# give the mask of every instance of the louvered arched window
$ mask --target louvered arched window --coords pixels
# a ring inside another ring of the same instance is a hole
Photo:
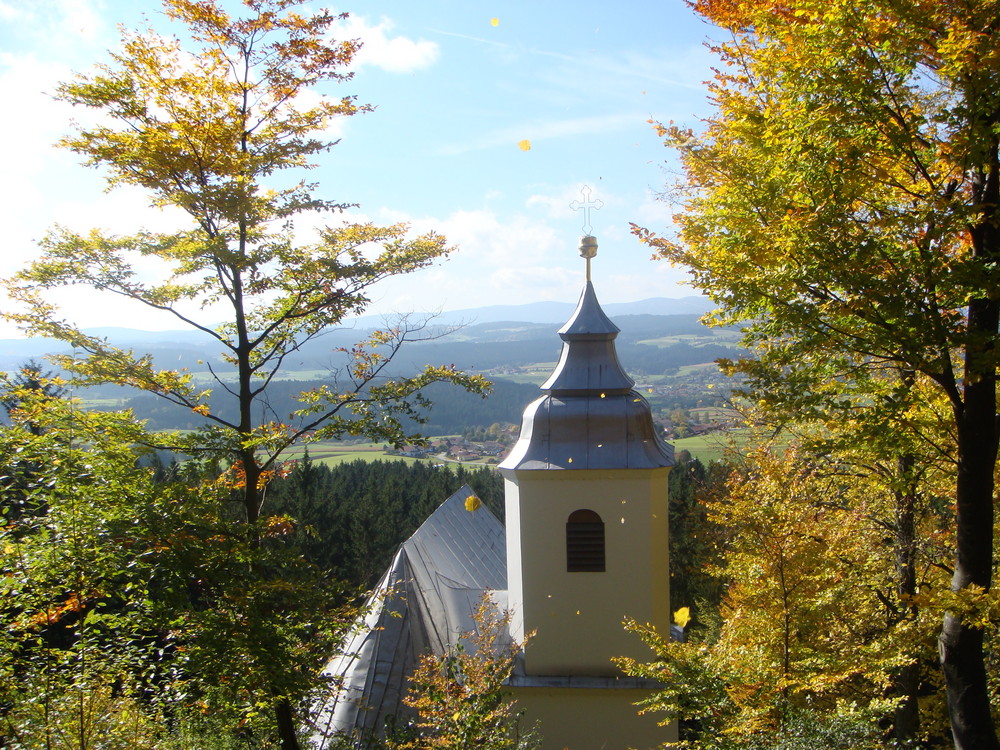
[[[591,510],[581,509],[570,514],[566,524],[567,572],[605,572],[605,545],[604,524],[599,514]]]

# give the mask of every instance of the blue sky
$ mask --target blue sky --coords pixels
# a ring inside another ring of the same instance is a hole
[[[604,303],[691,294],[683,271],[653,260],[628,231],[629,221],[663,231],[669,227],[671,207],[656,199],[676,168],[648,120],[696,124],[708,110],[703,82],[711,76],[712,58],[703,43],[714,31],[697,19],[682,0],[604,2],[436,0],[393,0],[333,6],[352,15],[341,34],[361,38],[365,45],[355,65],[355,79],[329,93],[352,94],[376,107],[375,112],[339,121],[334,128],[341,141],[309,176],[319,182],[322,198],[360,204],[351,217],[382,222],[409,221],[416,230],[436,229],[460,248],[451,258],[433,268],[390,282],[374,292],[371,313],[447,310],[548,300],[574,301],[582,285],[584,266],[575,249],[584,219],[569,207],[586,184],[605,206],[590,218],[601,247],[594,266],[594,282]],[[81,167],[76,156],[51,145],[69,130],[72,111],[46,94],[74,71],[87,71],[118,43],[117,23],[134,27],[145,13],[155,25],[163,22],[159,3],[149,0],[0,0],[0,97],[9,104],[0,131],[7,152],[0,201],[4,209],[4,248],[0,256],[0,274],[7,276],[36,253],[34,242],[56,221],[81,231],[95,225],[119,232],[168,228],[172,219],[152,210],[141,191],[128,189],[105,193],[99,172]],[[85,325],[126,325],[151,329],[178,327],[168,319],[154,319],[82,292],[63,293],[67,315]],[[0,336],[15,335],[10,327],[0,327]]]

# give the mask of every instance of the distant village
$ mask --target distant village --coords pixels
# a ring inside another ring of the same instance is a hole
[[[499,463],[517,439],[519,427],[513,424],[495,424],[488,428],[477,427],[467,430],[465,435],[444,437],[431,441],[425,446],[406,445],[397,451],[385,446],[385,454],[413,458],[428,458],[454,462],[469,462],[493,464]]]
[[[519,427],[513,424],[495,424],[488,428],[478,427],[468,429],[464,435],[444,437],[432,440],[426,445],[407,445],[397,450],[387,445],[383,448],[385,454],[417,459],[435,459],[445,462],[499,464],[517,439]],[[678,408],[668,412],[662,412],[654,416],[654,422],[659,429],[664,440],[672,440],[728,430],[740,425],[740,414],[733,409],[720,407],[701,407],[688,409]]]

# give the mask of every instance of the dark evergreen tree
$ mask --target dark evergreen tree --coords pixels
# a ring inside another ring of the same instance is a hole
[[[396,550],[440,504],[463,485],[468,484],[490,510],[502,520],[503,484],[499,474],[490,468],[440,467],[420,462],[411,464],[401,461],[356,461],[330,466],[312,461],[307,454],[284,479],[275,479],[268,487],[269,500],[276,515],[286,515],[293,521],[295,538],[307,559],[330,573],[333,578],[357,587],[371,587],[389,564]]]

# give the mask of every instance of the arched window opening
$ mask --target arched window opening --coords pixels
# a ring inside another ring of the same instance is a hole
[[[567,520],[566,529],[567,572],[605,572],[605,545],[604,524],[600,516],[592,510],[583,509],[572,512]]]

